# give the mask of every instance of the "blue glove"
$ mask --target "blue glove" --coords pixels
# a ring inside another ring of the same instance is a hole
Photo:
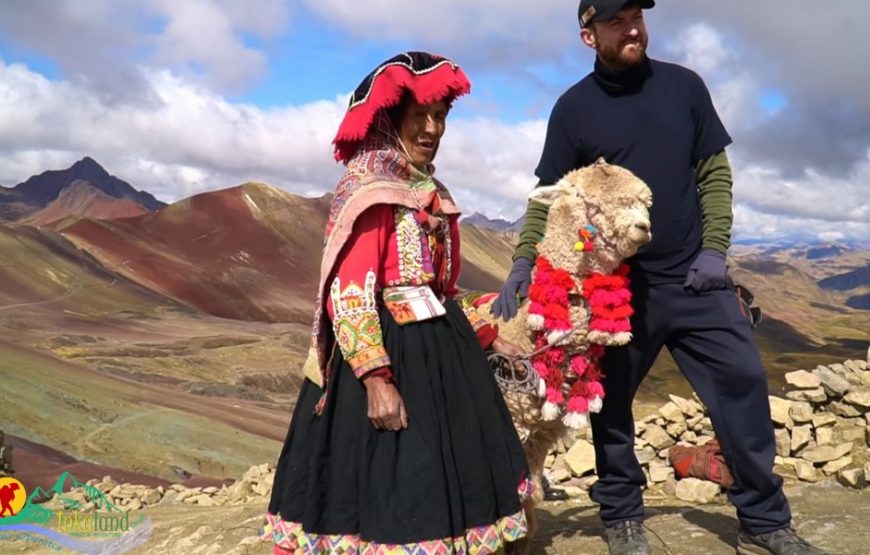
[[[496,318],[500,317],[507,321],[515,317],[518,311],[518,301],[517,297],[523,298],[527,297],[529,287],[531,283],[531,272],[534,265],[532,261],[526,258],[520,257],[515,260],[507,279],[501,289],[498,296],[491,307],[491,312]]]
[[[684,288],[688,288],[697,293],[729,288],[730,282],[727,272],[726,258],[724,254],[714,249],[703,248],[697,256],[691,265],[683,285]]]

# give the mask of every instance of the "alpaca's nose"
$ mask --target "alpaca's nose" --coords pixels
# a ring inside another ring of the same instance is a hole
[[[633,225],[645,233],[649,233],[650,231],[650,226],[649,222],[638,222]]]

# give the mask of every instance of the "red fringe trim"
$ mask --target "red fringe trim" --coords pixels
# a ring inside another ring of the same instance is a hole
[[[346,164],[351,159],[358,149],[378,111],[398,104],[405,89],[411,92],[418,103],[427,104],[447,98],[452,99],[470,92],[471,84],[462,69],[449,63],[444,63],[433,70],[422,74],[415,74],[403,65],[390,65],[374,78],[368,100],[348,110],[340,125],[333,142],[335,146],[335,159]]]

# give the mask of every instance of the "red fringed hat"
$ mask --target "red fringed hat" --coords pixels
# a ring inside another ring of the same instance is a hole
[[[379,110],[389,108],[398,104],[405,89],[411,92],[418,103],[427,104],[447,98],[451,100],[470,91],[470,82],[460,67],[449,59],[424,52],[404,52],[382,63],[363,80],[351,96],[347,112],[333,141],[336,159],[346,164],[356,152],[366,135],[375,115]]]

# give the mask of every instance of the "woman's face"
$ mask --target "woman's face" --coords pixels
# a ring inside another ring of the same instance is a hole
[[[429,104],[422,104],[412,101],[407,107],[398,125],[399,136],[413,163],[419,166],[424,166],[433,160],[438,148],[441,138],[445,131],[448,108],[444,101],[439,101]]]

